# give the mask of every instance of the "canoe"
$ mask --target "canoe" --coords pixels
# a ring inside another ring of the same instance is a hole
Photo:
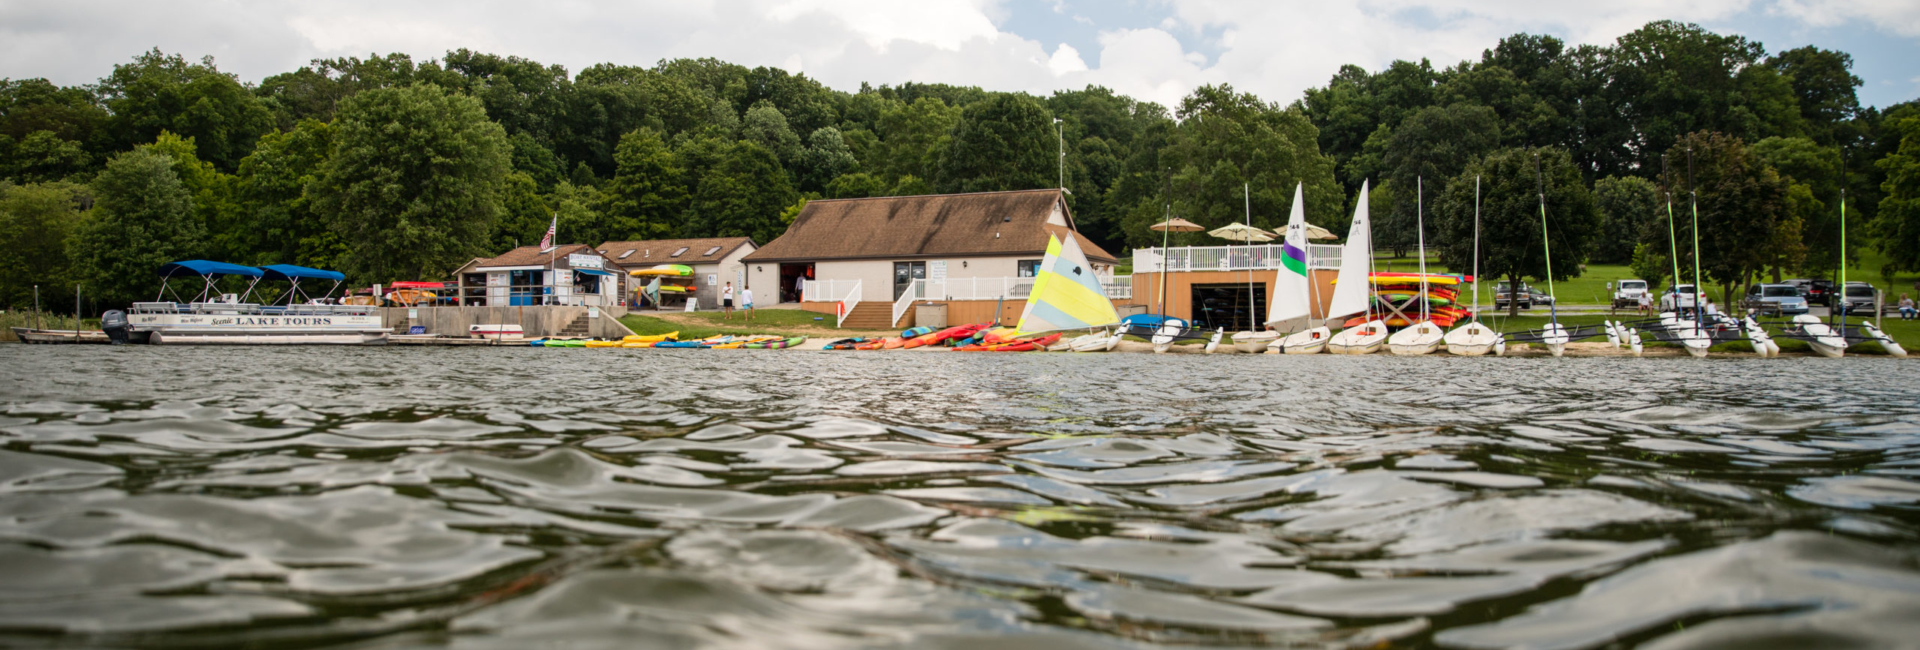
[[[690,276],[694,273],[691,266],[675,264],[663,264],[644,269],[631,271],[630,276],[660,276],[675,277]]]

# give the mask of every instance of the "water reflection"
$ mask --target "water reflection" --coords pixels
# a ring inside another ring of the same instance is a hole
[[[121,349],[0,346],[0,388],[0,624],[5,645],[467,647],[1097,647],[1163,644],[1580,648],[1646,642],[1658,647],[1900,645],[1913,639],[1920,589],[1914,549],[1920,466],[1920,392],[1901,360],[1477,359],[884,354],[737,351],[521,350]]]

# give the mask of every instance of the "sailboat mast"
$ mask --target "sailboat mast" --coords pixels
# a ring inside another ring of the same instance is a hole
[[[1840,205],[1841,210],[1840,227],[1840,240],[1839,283],[1836,289],[1840,297],[1840,308],[1839,324],[1841,335],[1845,336],[1845,323],[1848,304],[1846,300],[1846,254],[1845,191],[1842,187]],[[1829,302],[1831,315],[1833,302],[1830,298]]]
[[[1690,195],[1693,243],[1694,284],[1696,297],[1696,322],[1699,327],[1704,328],[1704,306],[1700,298],[1705,295],[1701,283],[1700,260],[1698,227],[1697,190],[1694,182],[1692,150],[1689,146],[1688,153],[1688,180]]]
[[[1420,296],[1422,321],[1429,320],[1428,284],[1426,274],[1424,242],[1423,211],[1423,178],[1417,176],[1417,201],[1416,226],[1418,242],[1419,268],[1421,279],[1421,292]]]
[[[1475,209],[1473,279],[1473,321],[1478,323],[1478,278],[1480,274],[1478,268],[1478,254],[1480,239],[1480,176],[1476,174],[1475,185]]]
[[[1243,197],[1247,229],[1246,233],[1247,237],[1246,243],[1249,247],[1249,253],[1247,261],[1247,272],[1249,295],[1248,313],[1250,322],[1249,331],[1257,331],[1258,319],[1256,305],[1256,295],[1253,284],[1252,261],[1251,256],[1252,232],[1250,206],[1250,183],[1243,182]]]
[[[1536,152],[1536,176],[1542,225],[1543,253],[1545,257],[1546,267],[1545,277],[1549,286],[1550,310],[1550,319],[1553,324],[1557,326],[1557,298],[1553,284],[1551,258],[1544,190],[1544,180],[1541,169],[1539,156]],[[1512,299],[1518,299],[1517,295]]]

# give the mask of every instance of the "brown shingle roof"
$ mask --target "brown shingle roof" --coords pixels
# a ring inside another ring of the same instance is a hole
[[[569,254],[592,254],[596,252],[588,246],[583,244],[562,245],[551,251],[544,251],[538,246],[523,246],[493,258],[480,260],[469,264],[475,268],[547,265],[550,259],[564,260]]]
[[[1044,255],[1049,231],[1057,236],[1075,236],[1089,260],[1112,264],[1116,258],[1070,228],[1046,225],[1060,192],[1056,189],[1039,190],[809,201],[785,234],[745,257],[745,261],[758,261],[911,258],[922,257]]]
[[[661,264],[686,264],[717,263],[741,246],[753,244],[752,239],[745,237],[631,241],[614,241],[604,243],[595,249],[616,265],[631,269],[649,267]],[[686,247],[686,252],[677,257],[671,257],[672,253]]]

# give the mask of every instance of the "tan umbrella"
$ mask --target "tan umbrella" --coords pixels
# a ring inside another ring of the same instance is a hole
[[[1314,240],[1329,240],[1339,238],[1331,232],[1324,228],[1310,224],[1306,224],[1307,239]]]
[[[1274,240],[1277,236],[1273,233],[1241,223],[1236,223],[1208,232],[1209,235],[1220,238],[1243,243],[1266,242]]]
[[[1206,229],[1199,225],[1181,218],[1176,217],[1164,222],[1158,223],[1150,226],[1150,230],[1166,232],[1200,232]]]

